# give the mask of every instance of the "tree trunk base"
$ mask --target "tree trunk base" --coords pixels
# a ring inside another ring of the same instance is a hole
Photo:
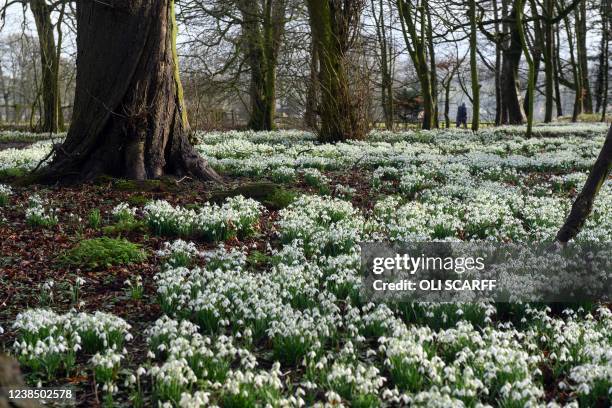
[[[221,178],[197,152],[189,140],[190,130],[183,99],[183,91],[179,76],[178,58],[176,50],[176,26],[173,0],[154,1],[134,0],[129,2],[120,2],[111,7],[95,2],[77,2],[77,74],[73,118],[69,133],[64,143],[56,147],[53,159],[49,166],[41,171],[40,180],[50,182],[76,183],[93,180],[101,175],[138,180],[158,179],[164,175],[189,176],[196,180],[222,182]]]
[[[187,137],[183,135],[169,150],[168,165],[152,172],[147,171],[145,165],[145,150],[142,144],[126,148],[126,163],[122,166],[115,164],[114,158],[109,158],[107,149],[96,150],[86,161],[78,160],[76,155],[64,151],[62,146],[56,146],[55,151],[55,158],[50,166],[42,169],[35,174],[37,181],[44,183],[76,184],[93,181],[103,175],[140,181],[158,179],[168,176],[173,176],[178,178],[187,177],[203,182],[212,182],[224,184],[223,178],[212,169],[189,142]]]

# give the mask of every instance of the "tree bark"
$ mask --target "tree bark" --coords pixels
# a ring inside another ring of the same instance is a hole
[[[241,0],[239,4],[242,17],[242,27],[246,52],[251,74],[250,91],[251,109],[249,123],[249,128],[259,131],[266,130],[273,130],[275,126],[274,122],[276,106],[276,74],[278,63],[278,57],[285,24],[285,0],[264,0],[262,6],[257,2]]]
[[[318,52],[316,48],[316,44],[313,39],[311,42],[310,53],[310,74],[306,98],[306,102],[304,120],[305,126],[310,129],[318,130],[317,111],[317,107],[319,103],[319,67]]]
[[[449,68],[448,74],[442,79],[441,83],[444,90],[444,94],[445,98],[444,103],[444,112],[445,128],[448,129],[451,127],[450,110],[450,97],[451,85],[456,73],[458,70],[463,60],[457,60],[455,64],[452,68]]]
[[[570,60],[572,68],[572,72],[574,83],[574,87],[575,95],[573,112],[572,117],[572,122],[577,122],[579,116],[583,111],[583,96],[584,94],[582,84],[581,66],[576,61],[574,49],[574,40],[570,23],[567,17],[564,20],[569,48]]]
[[[433,38],[433,34],[432,13],[429,4],[429,0],[422,0],[422,13],[425,13],[422,19],[423,23],[422,31],[426,34],[422,37],[426,39],[428,51],[428,55],[430,60],[430,74],[429,76],[431,85],[430,86],[433,99],[433,124],[434,128],[439,128],[439,117],[438,94],[438,86],[437,67],[435,49]]]
[[[4,77],[1,64],[0,65],[0,89],[1,89],[4,102],[5,116],[4,120],[8,123],[10,119],[9,118],[10,113],[9,104],[9,97],[10,95]]]
[[[57,132],[61,130],[60,121],[61,104],[59,86],[59,63],[51,18],[51,14],[52,10],[45,0],[30,0],[29,2],[32,12],[37,30],[40,50],[42,98],[42,113],[41,122],[38,130],[45,132]]]
[[[501,86],[502,82],[501,74],[502,60],[502,51],[500,41],[495,41],[495,53],[496,57],[495,62],[495,90],[496,108],[495,125],[498,126],[502,124],[502,90]],[[492,0],[495,24],[494,22],[494,33],[496,38],[499,38],[500,32],[500,25],[498,21],[499,17],[498,0]]]
[[[183,99],[183,92],[180,80],[176,44],[177,31],[173,0],[133,0],[129,2],[106,3],[90,1],[77,2],[77,76],[73,118],[69,133],[63,145],[56,149],[53,161],[41,174],[43,180],[60,180],[66,182],[79,182],[92,179],[102,174],[139,180],[154,179],[169,174],[180,176],[189,175],[197,179],[221,181],[219,177],[197,153],[187,137],[190,131]]]
[[[542,16],[538,9],[538,6],[535,0],[528,0],[530,7],[532,16],[538,17],[533,20],[533,42],[529,45],[528,37],[529,27],[525,26],[524,31],[526,40],[528,45],[527,49],[534,64],[534,88],[537,87],[541,62],[542,61],[545,47],[545,40],[541,20]],[[526,114],[529,110],[530,99],[529,92],[529,88],[525,92],[525,96],[523,100],[523,107]]]
[[[470,66],[471,72],[472,94],[473,106],[472,129],[475,133],[479,130],[480,118],[480,87],[477,62],[477,31],[476,0],[469,0],[469,11],[471,27],[470,38]]]
[[[366,118],[362,117],[361,105],[364,101],[354,98],[350,89],[348,69],[349,58],[348,53],[354,39],[355,31],[359,29],[359,24],[363,7],[363,0],[346,0],[340,5],[336,0],[307,0],[312,37],[316,45],[320,67],[319,76],[320,106],[318,110],[320,118],[319,140],[323,142],[337,142],[349,139],[363,139],[367,133],[368,124]]]
[[[609,97],[609,74],[608,76],[609,68],[609,48],[610,36],[609,32],[610,26],[610,14],[611,6],[609,2],[605,2],[607,3],[603,6],[605,11],[603,30],[605,38],[605,45],[604,49],[602,53],[605,55],[604,62],[604,68],[605,74],[603,80],[602,101],[601,118],[601,122],[606,122],[607,109]]]
[[[566,243],[573,239],[579,234],[592,210],[594,201],[601,187],[606,181],[610,172],[612,161],[612,125],[608,132],[604,145],[596,162],[581,192],[578,196],[573,205],[570,213],[566,221],[558,233],[556,239],[562,243]]]
[[[385,21],[385,13],[383,5],[383,1],[379,1],[378,11],[375,6],[374,0],[371,0],[372,10],[376,27],[376,31],[380,55],[381,85],[381,93],[382,105],[386,130],[393,130],[394,124],[394,111],[393,88],[393,71],[391,57],[391,50],[388,39]]]
[[[547,123],[552,122],[554,102],[554,78],[555,74],[554,63],[554,26],[551,20],[554,12],[554,0],[544,0],[544,10],[545,20],[543,25],[544,27],[544,52],[545,74],[545,113],[544,122]]]
[[[534,106],[535,74],[535,70],[536,70],[534,61],[529,51],[526,39],[525,29],[523,23],[523,10],[524,0],[518,0],[518,6],[516,16],[516,23],[518,32],[528,66],[528,82],[527,99],[528,97],[527,116],[528,120],[526,137],[529,138],[532,136],[532,131],[534,119]]]
[[[521,58],[523,51],[520,34],[517,28],[516,22],[519,3],[524,4],[516,0],[508,17],[509,22],[507,29],[510,39],[508,45],[503,49],[502,78],[502,124],[510,124],[519,125],[525,123],[525,113],[522,105],[520,101],[519,90],[519,67]]]
[[[575,22],[576,26],[576,46],[577,62],[580,68],[581,81],[582,85],[582,104],[584,113],[593,113],[593,108],[592,97],[589,82],[588,58],[587,47],[587,22],[586,1],[581,1],[576,10],[576,18]]]
[[[563,108],[560,89],[560,81],[559,77],[560,73],[560,61],[558,39],[560,27],[557,23],[556,30],[556,37],[554,34],[553,39],[554,43],[553,44],[553,75],[555,96],[556,112],[557,117],[563,116]]]
[[[602,33],[601,37],[599,61],[596,90],[596,107],[595,112],[600,113],[607,102],[609,62],[609,20],[611,17],[612,10],[608,0],[602,0],[600,6],[600,11],[602,22]]]
[[[428,8],[422,5],[415,10],[411,2],[403,0],[397,0],[397,5],[402,26],[402,32],[421,87],[421,94],[423,101],[423,117],[422,128],[427,130],[435,128],[436,124],[436,96],[434,87],[435,81],[431,68],[426,56],[429,44],[431,28],[427,14]],[[419,34],[415,21],[421,21],[421,29]],[[417,18],[419,14],[421,18]]]

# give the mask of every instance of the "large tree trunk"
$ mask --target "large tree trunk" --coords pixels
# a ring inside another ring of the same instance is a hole
[[[179,73],[176,40],[177,31],[173,0],[133,0],[129,2],[116,2],[110,3],[89,1],[77,2],[77,78],[73,118],[69,133],[63,145],[56,150],[54,160],[43,172],[42,177],[49,180],[76,181],[90,180],[101,174],[140,180],[158,178],[166,174],[188,175],[201,180],[221,180],[218,176],[197,153],[188,139],[189,128]]]
[[[595,199],[602,186],[606,181],[610,172],[612,161],[612,126],[610,126],[604,145],[596,162],[581,192],[578,196],[565,223],[561,228],[556,237],[557,241],[562,243],[566,243],[575,238],[581,230],[592,210]]]
[[[38,130],[45,132],[56,132],[62,129],[60,124],[64,121],[60,120],[61,106],[59,84],[59,63],[51,18],[51,7],[47,5],[46,0],[30,0],[29,4],[31,8],[37,30],[39,42],[42,79],[41,78],[42,114],[40,126]]]
[[[350,87],[348,70],[349,58],[348,52],[355,37],[354,32],[358,29],[363,7],[363,0],[345,0],[341,6],[336,0],[307,0],[309,18],[313,40],[316,45],[320,67],[319,78],[320,106],[318,110],[320,118],[319,140],[325,142],[337,142],[349,139],[362,139],[366,136],[368,124],[361,111],[363,101],[354,97]]]
[[[520,34],[517,29],[516,21],[518,0],[514,5],[508,19],[508,30],[510,38],[509,43],[503,50],[502,77],[502,124],[523,124],[525,120],[525,113],[519,97],[519,67],[521,58],[523,51]]]

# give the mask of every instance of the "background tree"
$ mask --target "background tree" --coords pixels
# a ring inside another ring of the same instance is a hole
[[[523,123],[530,100],[528,96],[528,66],[516,24],[517,0],[432,0],[404,1],[409,18],[400,17],[398,0],[327,1],[336,17],[330,37],[345,48],[339,47],[340,75],[332,74],[329,78],[344,78],[345,88],[324,102],[321,78],[326,77],[320,55],[327,54],[326,60],[334,59],[328,51],[320,51],[314,41],[308,4],[297,0],[184,0],[177,9],[179,29],[177,51],[181,60],[185,104],[193,127],[204,130],[248,127],[258,130],[303,127],[322,131],[322,114],[327,115],[323,106],[336,98],[336,109],[346,113],[336,116],[356,125],[342,124],[344,137],[362,137],[372,123],[384,122],[385,127],[392,127],[397,108],[393,97],[399,88],[408,87],[423,92],[423,119],[432,127],[437,127],[438,110],[451,110],[465,98],[471,102],[470,111],[477,114],[472,122]],[[610,58],[604,58],[607,42],[605,0],[524,0],[523,4],[525,41],[534,65],[534,120],[552,121],[555,110],[558,116],[574,107],[575,120],[586,108],[584,77],[592,81],[594,111],[603,112]],[[72,101],[71,85],[74,60],[72,3],[61,0],[0,0],[0,6],[9,2],[16,5],[9,13],[12,34],[21,31],[15,22],[22,22],[24,35],[39,31],[29,4],[45,4],[52,9],[51,18],[58,57],[60,100]],[[36,49],[25,62],[37,70],[28,80],[15,79],[10,64],[14,52],[10,47],[1,55],[4,85],[10,96],[3,100],[3,119],[10,110],[10,122],[17,116],[22,126],[28,121],[39,128],[47,115],[45,90],[41,59],[39,36],[35,34]],[[445,66],[456,49],[469,51],[469,65],[463,65],[451,78]],[[586,10],[586,52],[581,54],[578,40],[583,6]],[[341,28],[347,19],[342,9],[352,10],[351,24],[348,31]],[[0,37],[0,44],[14,41],[5,35]],[[587,67],[578,61],[586,55]],[[70,106],[68,102],[62,109],[67,115]],[[64,23],[58,24],[63,9]],[[480,98],[480,110],[473,106]],[[399,34],[402,38],[396,45],[395,36]],[[473,21],[480,32],[474,32]]]
[[[472,122],[472,130],[475,132],[479,130],[480,120],[480,87],[478,71],[477,58],[477,13],[476,0],[469,0],[470,37],[470,68],[471,72],[472,94],[473,113]]]
[[[535,86],[535,74],[536,70],[535,63],[528,48],[524,25],[523,12],[524,0],[518,0],[518,3],[516,17],[517,32],[518,32],[528,66],[528,82],[527,99],[528,103],[527,110],[527,120],[528,120],[526,136],[529,139],[532,135],[532,131],[534,120],[534,108]]]
[[[319,74],[319,59],[318,52],[316,48],[316,44],[311,38],[310,56],[309,75],[305,107],[304,120],[304,125],[308,128],[317,130],[318,128],[317,111],[319,103],[319,82],[318,78]]]
[[[349,75],[350,51],[358,38],[362,13],[366,3],[361,0],[307,0],[311,32],[319,63],[319,78],[320,104],[317,110],[320,118],[319,139],[326,142],[335,142],[351,139],[361,139],[365,137],[368,129],[368,124],[363,115],[363,100],[352,93]]]
[[[385,7],[385,0],[371,0],[371,9],[376,31],[376,34],[381,81],[380,87],[381,95],[381,102],[384,116],[385,126],[387,130],[393,130],[395,117],[393,96],[394,92],[393,86],[394,82],[394,75],[395,57],[393,54],[392,31],[387,25],[387,15],[392,19],[391,7]]]
[[[544,29],[544,34],[542,38],[544,51],[543,55],[545,67],[545,111],[544,122],[547,123],[551,122],[553,118],[554,99],[554,91],[555,93],[554,82],[555,75],[554,62],[555,47],[554,38],[554,24],[553,20],[554,10],[554,0],[543,0],[543,11],[544,21],[543,25]],[[534,3],[535,3],[535,0],[530,0]]]
[[[45,132],[57,132],[63,129],[64,123],[62,111],[60,87],[60,69],[62,38],[62,31],[61,26],[63,22],[65,13],[67,0],[52,1],[42,0],[5,0],[3,5],[0,9],[0,14],[5,14],[8,7],[13,4],[20,3],[24,8],[29,7],[31,11],[36,28],[39,46],[39,52],[41,76],[41,85],[42,113],[38,130]],[[53,13],[57,14],[54,24]],[[58,36],[56,40],[56,28]]]
[[[41,102],[40,69],[39,47],[37,39],[24,32],[11,34],[0,38],[0,63],[3,67],[2,72],[4,115],[7,123],[20,127],[26,125],[31,129],[35,128],[38,120],[42,115],[43,108]]]
[[[422,0],[414,5],[410,2],[403,0],[397,0],[397,7],[406,46],[419,80],[423,102],[423,106],[424,112],[422,126],[423,129],[432,129],[436,127],[437,120],[436,115],[437,109],[436,86],[437,80],[434,69],[435,64],[430,64],[430,60],[427,57],[427,53],[432,51],[431,45],[432,29],[430,11],[427,0]]]
[[[249,128],[256,130],[272,130],[275,126],[274,122],[276,105],[276,74],[278,59],[285,23],[286,0],[264,0],[255,2],[247,0],[239,0],[238,5],[242,18],[242,27],[248,63],[250,67],[251,80],[250,85],[250,95],[251,109],[249,123]]]
[[[451,57],[441,60],[438,64],[439,71],[445,72],[441,79],[442,88],[444,92],[444,114],[445,126],[447,129],[451,127],[450,111],[451,91],[451,85],[465,58],[465,56],[460,59],[457,57]]]
[[[612,3],[607,0],[601,0],[599,9],[601,18],[601,34],[600,51],[598,61],[598,67],[595,98],[596,96],[596,113],[601,112],[601,121],[605,122],[608,99],[610,69],[609,60],[610,26],[610,22],[612,19]]]
[[[140,180],[158,178],[166,174],[186,175],[205,180],[220,180],[218,176],[197,153],[188,140],[189,126],[185,109],[176,48],[177,29],[173,0],[135,0],[128,3],[77,2],[77,76],[75,106],[71,127],[65,142],[55,150],[54,159],[41,175],[43,179],[70,181],[90,180],[101,174]],[[106,29],[112,24],[113,30]]]
[[[3,120],[2,114],[4,113],[4,118],[8,123],[9,117],[9,97],[10,97],[4,76],[2,66],[2,61],[0,61],[0,94],[4,102],[4,106],[5,108],[4,112],[0,112],[0,124],[2,124]]]
[[[576,46],[577,62],[579,66],[579,70],[582,93],[581,97],[583,110],[584,113],[593,113],[593,109],[592,96],[590,88],[590,84],[588,63],[587,40],[587,0],[578,1],[578,5],[575,12],[575,26]]]

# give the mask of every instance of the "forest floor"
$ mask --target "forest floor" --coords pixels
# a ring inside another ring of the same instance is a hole
[[[548,307],[541,305],[503,306],[494,304],[409,306],[371,304],[359,295],[358,242],[377,236],[392,239],[449,239],[530,242],[550,239],[564,218],[603,141],[606,128],[562,126],[555,138],[547,128],[539,138],[526,140],[517,129],[477,136],[464,132],[373,134],[368,142],[330,146],[313,144],[311,135],[301,132],[203,134],[198,149],[228,181],[224,187],[184,180],[141,183],[101,178],[94,183],[72,187],[11,185],[15,167],[31,168],[45,153],[45,143],[4,142],[0,144],[0,286],[0,349],[19,358],[29,384],[76,387],[78,406],[153,406],[155,401],[167,401],[172,406],[247,406],[268,403],[276,407],[323,404],[330,406],[456,406],[480,404],[513,406],[578,403],[582,406],[610,406],[612,315],[607,305]],[[612,235],[612,190],[609,181],[603,188],[583,239],[609,242]],[[132,242],[144,257],[125,260],[127,249],[109,260],[103,252],[74,260],[74,248],[101,238]],[[75,364],[58,364],[50,356],[74,355]],[[79,351],[47,348],[50,338]],[[113,360],[107,373],[95,354]],[[200,335],[174,323],[174,319],[194,326]],[[90,335],[105,343],[91,348],[87,340]],[[176,243],[178,237],[194,244],[189,250]],[[103,312],[105,325],[96,326],[97,312]],[[117,387],[114,393],[106,392],[104,385]],[[191,360],[181,347],[191,347]]]

